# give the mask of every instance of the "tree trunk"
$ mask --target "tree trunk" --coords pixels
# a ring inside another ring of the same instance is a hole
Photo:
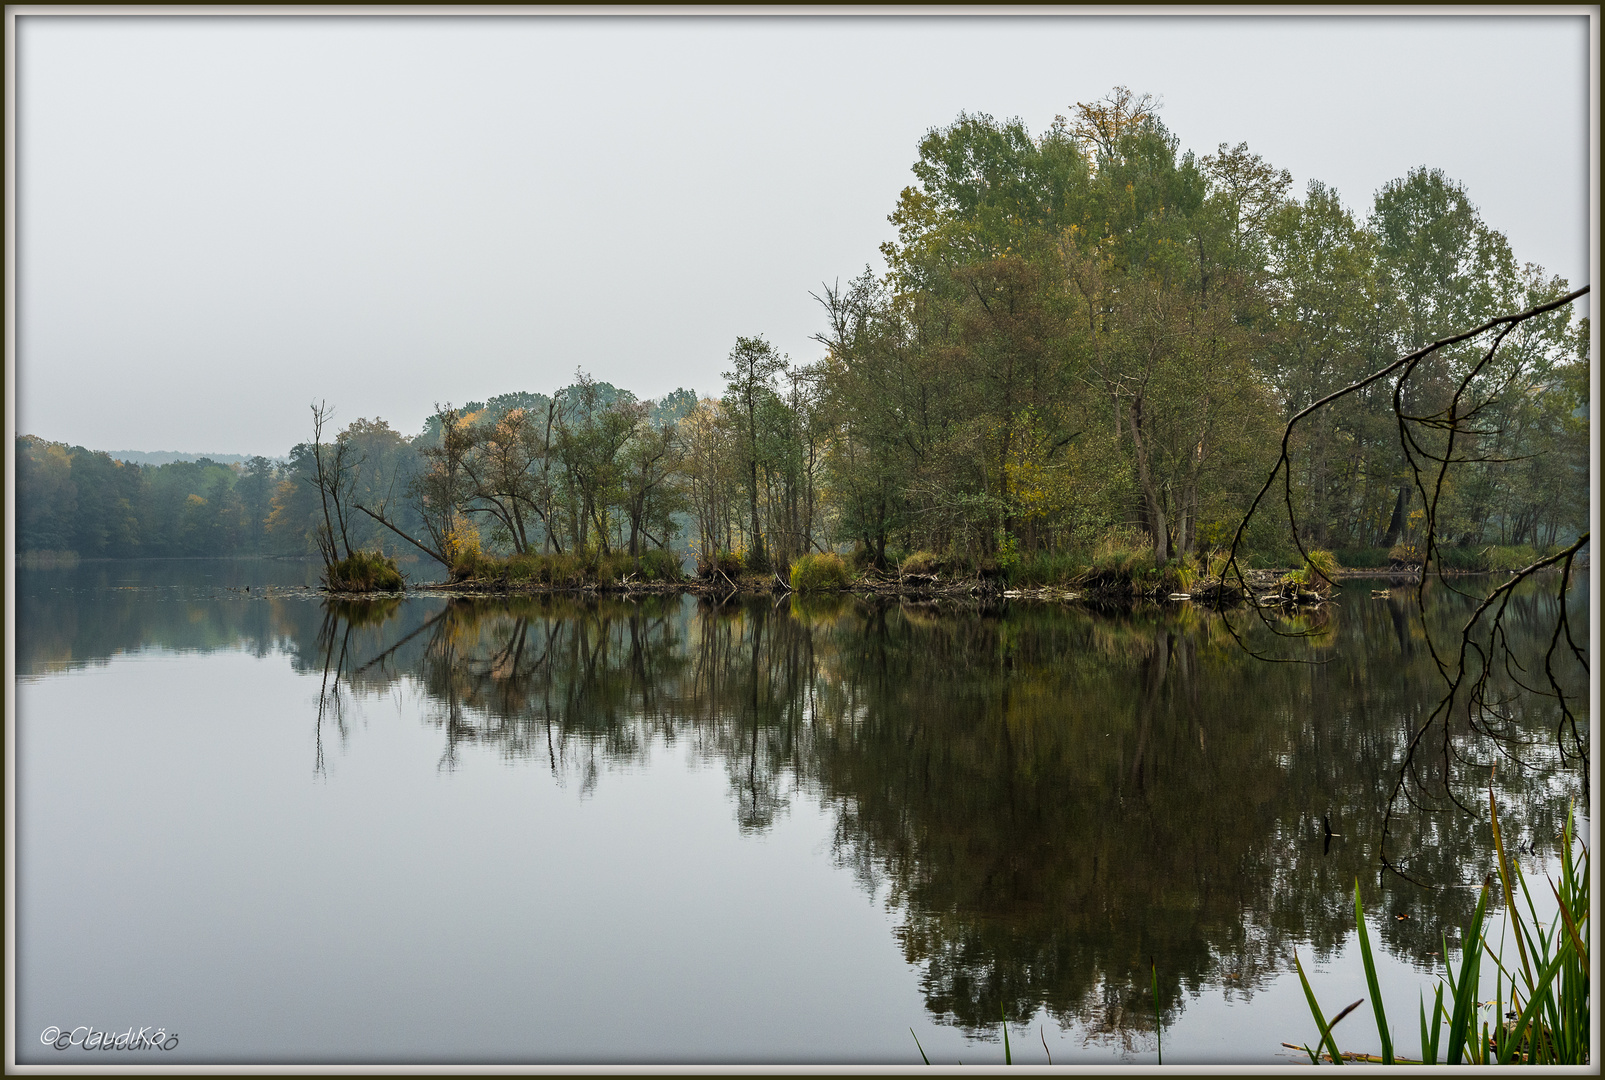
[[[1159,493],[1152,477],[1144,443],[1141,434],[1142,412],[1142,400],[1139,395],[1133,401],[1128,413],[1139,477],[1152,535],[1155,563],[1164,563],[1170,559],[1170,551],[1167,519],[1161,501]]]
[[[1404,530],[1410,490],[1409,486],[1401,486],[1398,491],[1392,516],[1387,532],[1384,538],[1382,546],[1390,548],[1396,544]]]

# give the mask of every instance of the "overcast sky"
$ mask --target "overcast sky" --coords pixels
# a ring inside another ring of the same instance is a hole
[[[1240,140],[1304,184],[1320,178],[1363,215],[1380,185],[1427,164],[1464,183],[1487,223],[1509,236],[1516,254],[1578,284],[1588,280],[1589,25],[1586,16],[1370,17],[696,18],[85,18],[27,15],[18,19],[18,431],[95,448],[281,454],[309,436],[309,400],[327,398],[339,423],[379,415],[412,434],[435,404],[565,385],[578,367],[649,398],[682,386],[714,394],[735,337],[762,333],[797,361],[817,359],[821,315],[809,292],[875,265],[922,134],[966,111],[1023,119],[1033,133],[1119,84],[1162,98],[1161,120],[1199,155]]]

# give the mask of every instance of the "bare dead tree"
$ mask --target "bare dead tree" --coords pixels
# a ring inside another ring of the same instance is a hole
[[[331,566],[338,561],[339,551],[342,547],[348,560],[353,554],[348,535],[348,523],[354,501],[354,492],[358,471],[363,462],[356,457],[351,441],[345,435],[337,436],[332,444],[323,444],[321,437],[322,431],[333,416],[334,410],[325,401],[311,406],[314,431],[313,447],[315,474],[310,480],[318,489],[325,523],[316,530],[316,538],[326,566]]]
[[[1446,590],[1461,593],[1446,577],[1440,553],[1440,516],[1453,464],[1502,460],[1477,454],[1476,441],[1494,433],[1482,420],[1495,398],[1511,389],[1520,368],[1514,368],[1480,392],[1477,381],[1492,370],[1497,354],[1511,332],[1526,322],[1572,303],[1589,292],[1587,285],[1561,297],[1437,340],[1312,403],[1291,418],[1283,431],[1278,458],[1237,528],[1215,589],[1217,611],[1233,590],[1225,588],[1228,576],[1235,579],[1238,594],[1253,594],[1237,558],[1247,530],[1279,479],[1289,532],[1304,563],[1330,585],[1332,580],[1311,560],[1300,535],[1293,490],[1293,434],[1299,424],[1345,398],[1383,380],[1393,378],[1392,406],[1412,483],[1423,504],[1425,538],[1416,572],[1414,614],[1444,688],[1438,704],[1410,734],[1384,817],[1380,855],[1384,867],[1403,873],[1389,862],[1386,847],[1388,829],[1401,802],[1413,806],[1446,800],[1462,806],[1448,783],[1450,766],[1460,753],[1453,735],[1457,720],[1463,717],[1467,731],[1491,737],[1508,756],[1505,723],[1511,719],[1512,697],[1502,696],[1492,677],[1501,672],[1520,693],[1554,701],[1559,715],[1555,740],[1562,760],[1576,763],[1588,784],[1587,724],[1580,719],[1581,692],[1568,688],[1558,668],[1568,657],[1587,675],[1589,656],[1573,632],[1566,602],[1579,555],[1591,540],[1586,529],[1568,546],[1516,571],[1481,599],[1452,642],[1435,638],[1427,622],[1428,579],[1436,579]],[[1523,583],[1550,568],[1558,569],[1555,623],[1542,661],[1542,677],[1529,673],[1511,645],[1506,622],[1512,598]],[[1431,412],[1411,412],[1412,380],[1426,361],[1452,346],[1475,341],[1482,345],[1480,356],[1457,382],[1443,407]],[[1435,729],[1441,737],[1430,741],[1434,766],[1442,766],[1439,798],[1424,797],[1433,786],[1423,773],[1423,754]],[[1263,659],[1282,662],[1311,662],[1256,653],[1227,619],[1228,628],[1241,646]],[[1288,637],[1303,636],[1277,627],[1261,607],[1250,608],[1271,632]]]

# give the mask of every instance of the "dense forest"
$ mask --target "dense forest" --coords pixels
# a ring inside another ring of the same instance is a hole
[[[126,465],[103,454],[23,436],[17,440],[17,550],[75,552],[82,556],[293,554],[369,549],[455,561],[480,554],[642,555],[653,550],[738,553],[747,569],[782,568],[807,551],[852,550],[861,562],[886,567],[916,552],[1004,570],[1087,558],[1112,542],[1142,549],[1157,563],[1197,557],[1226,543],[1274,459],[1286,419],[1311,403],[1431,340],[1566,294],[1568,283],[1516,258],[1505,237],[1485,223],[1462,185],[1426,166],[1383,186],[1362,219],[1319,181],[1295,197],[1290,176],[1239,144],[1202,156],[1182,151],[1148,98],[1119,89],[1033,137],[1022,122],[969,114],[927,135],[891,217],[898,238],[882,247],[888,270],[821,287],[820,358],[795,364],[758,335],[735,341],[718,398],[682,390],[652,402],[579,372],[570,386],[439,408],[421,433],[401,434],[382,420],[356,419],[335,432],[327,408],[315,409],[313,441],[295,446],[283,463]],[[1543,548],[1577,535],[1588,517],[1588,323],[1564,308],[1520,324],[1488,362],[1486,341],[1438,350],[1405,386],[1387,380],[1345,398],[1298,430],[1290,492],[1302,540],[1351,558],[1412,543],[1423,519],[1401,443],[1401,416],[1438,417],[1456,396],[1475,402],[1433,523],[1441,544],[1464,550],[1499,544]],[[1263,560],[1290,556],[1286,518],[1262,516],[1248,542]]]

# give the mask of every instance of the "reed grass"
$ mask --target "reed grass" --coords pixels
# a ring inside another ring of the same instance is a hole
[[[1568,813],[1562,836],[1561,883],[1546,879],[1557,904],[1557,913],[1546,929],[1538,914],[1525,874],[1506,856],[1491,784],[1489,802],[1497,860],[1497,875],[1506,904],[1507,928],[1513,928],[1519,963],[1507,965],[1503,951],[1491,949],[1483,932],[1491,882],[1485,882],[1470,924],[1462,937],[1463,947],[1459,971],[1449,962],[1447,938],[1443,945],[1445,973],[1438,981],[1430,1013],[1422,995],[1419,1012],[1422,1063],[1456,1065],[1536,1064],[1543,1065],[1588,1065],[1590,1048],[1590,852],[1574,835],[1574,814]],[[1356,880],[1354,903],[1361,956],[1382,1047],[1382,1057],[1341,1053],[1331,1031],[1360,1001],[1326,1021],[1295,952],[1295,966],[1320,1035],[1316,1050],[1300,1044],[1313,1063],[1362,1059],[1388,1065],[1414,1063],[1395,1056]],[[1495,967],[1494,1024],[1478,1023],[1481,973],[1485,957]]]
[[[405,582],[394,560],[379,551],[356,551],[348,558],[326,565],[323,575],[324,587],[330,592],[353,593],[403,590]]]
[[[1159,996],[1157,980],[1157,968],[1155,963],[1151,961],[1151,988],[1155,1013],[1155,1019],[1157,1064],[1162,1065],[1163,1061],[1162,1054],[1162,1016],[1160,1010]]]
[[[795,592],[804,593],[838,590],[846,586],[849,580],[848,568],[843,560],[834,553],[810,553],[799,557],[790,567],[790,586]]]

